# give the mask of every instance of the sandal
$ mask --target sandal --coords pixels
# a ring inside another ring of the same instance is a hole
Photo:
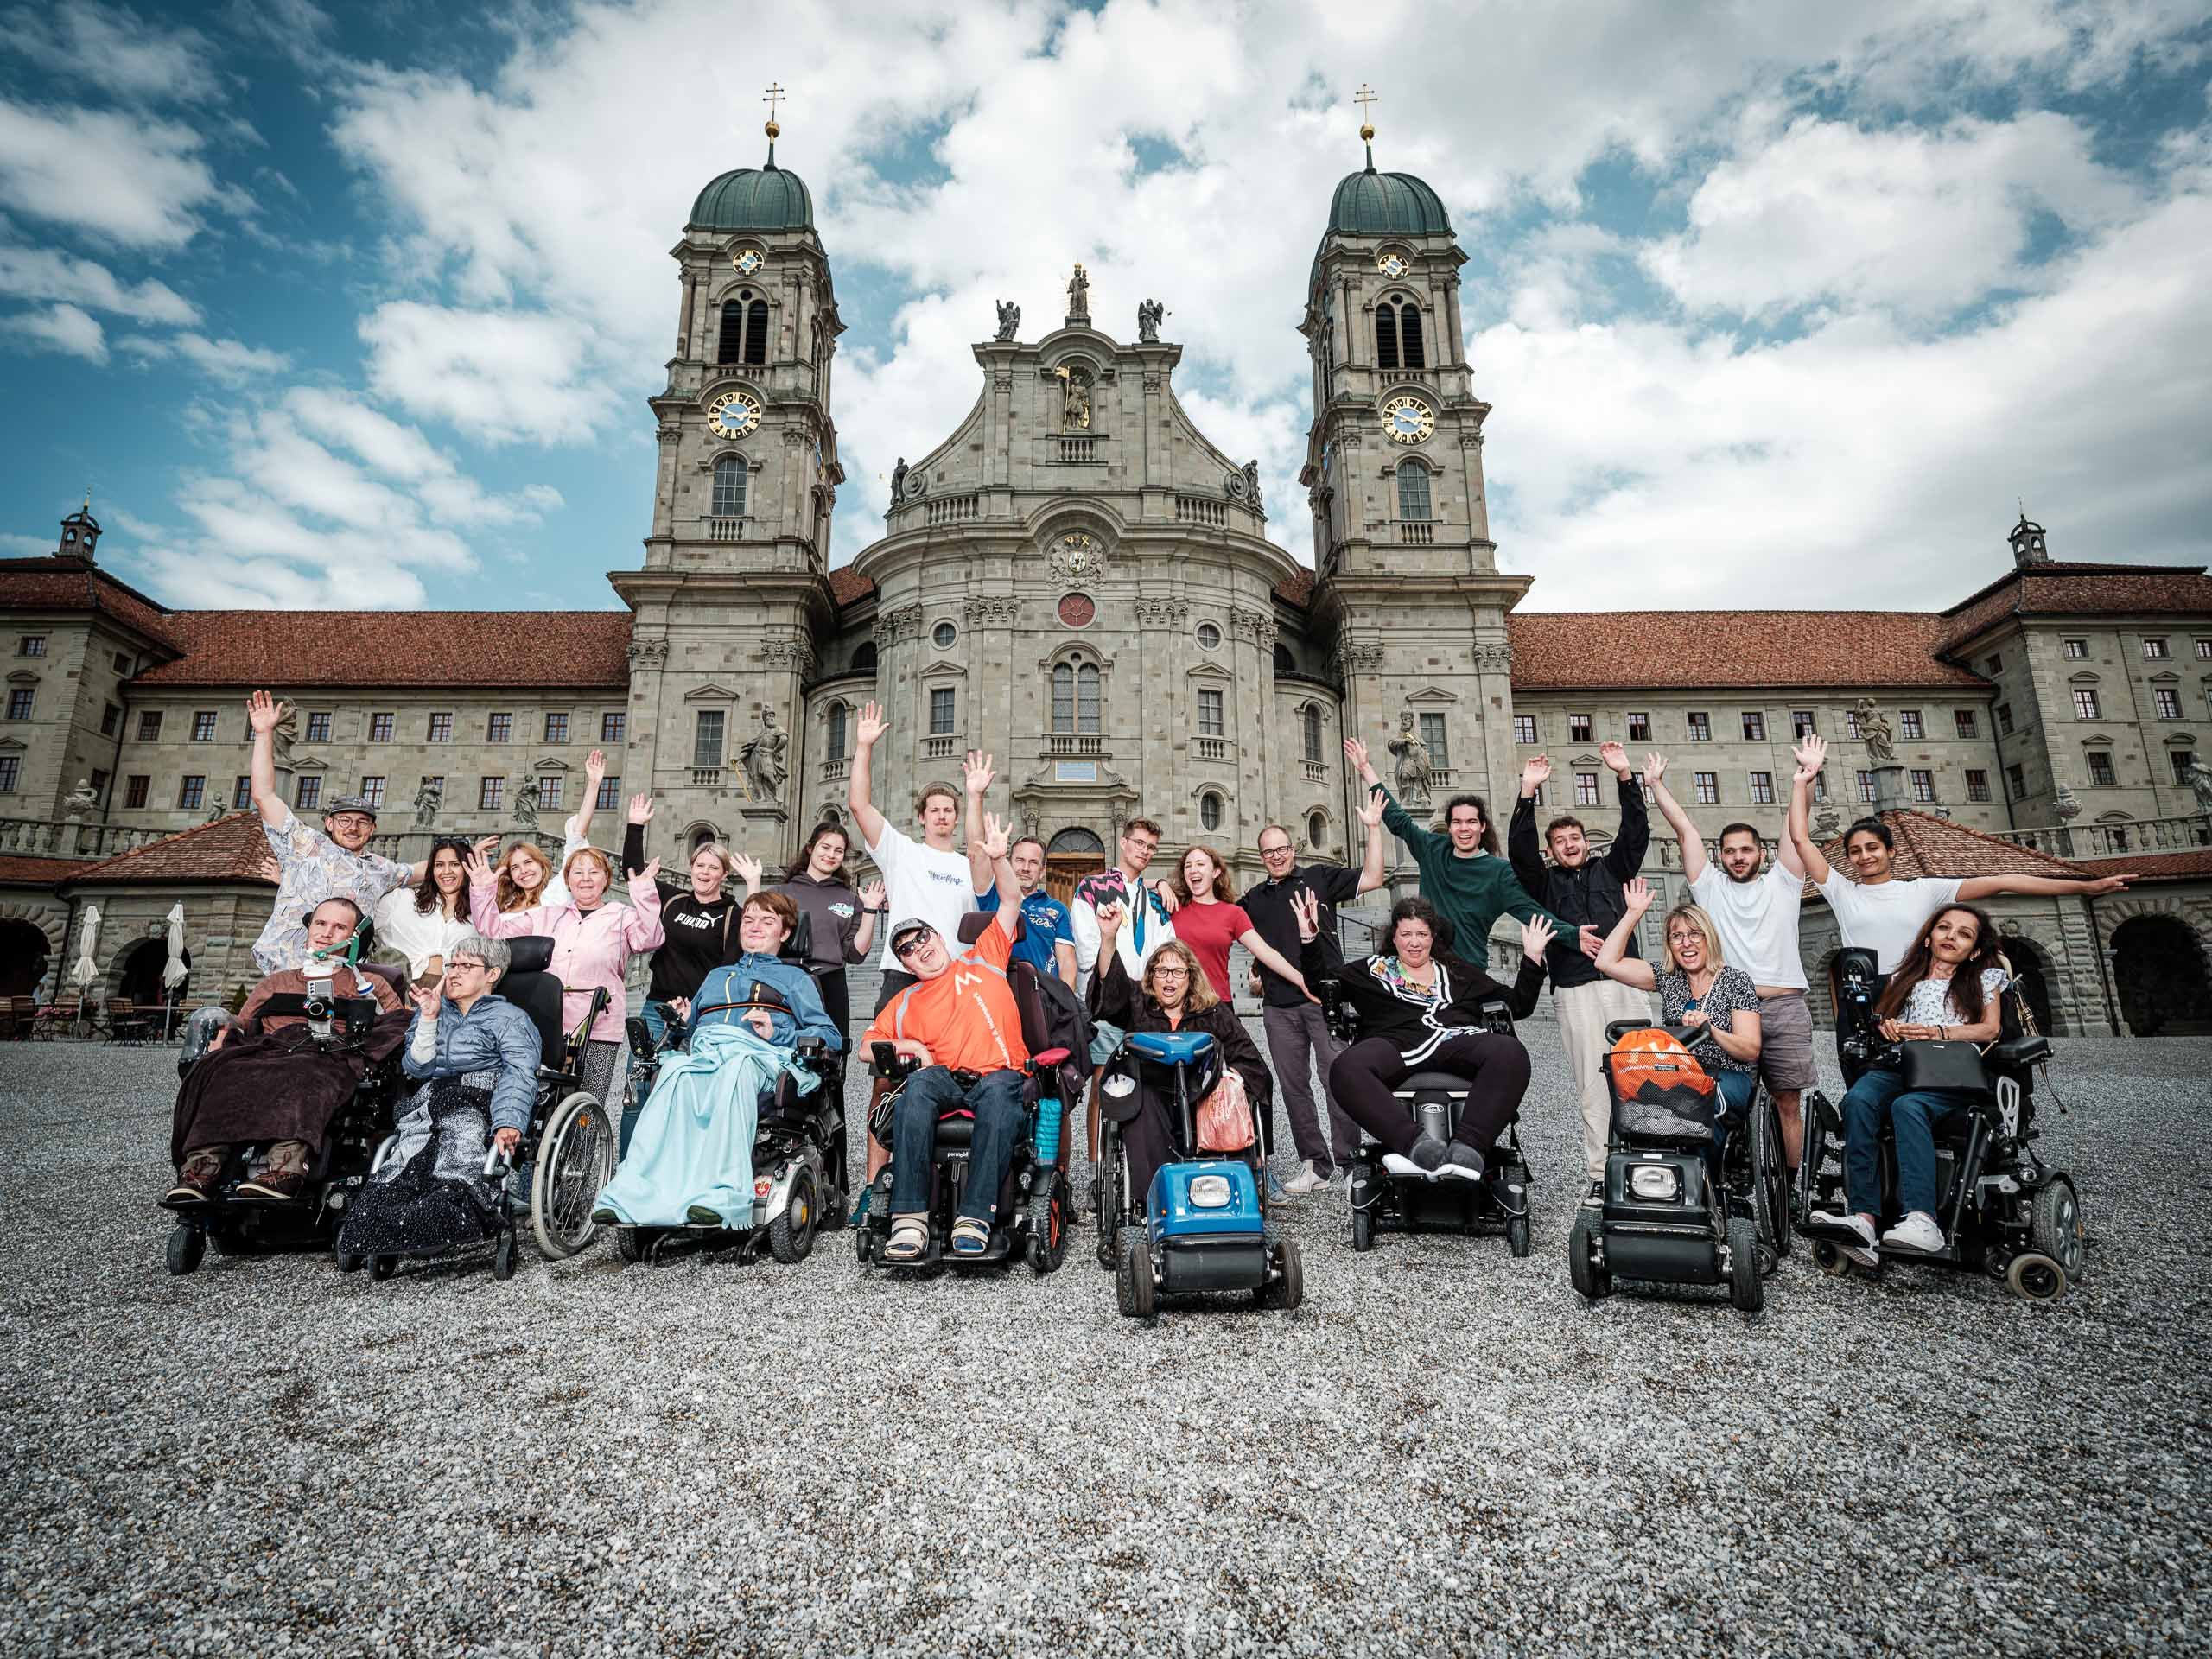
[[[961,1217],[955,1223],[950,1237],[950,1249],[956,1255],[971,1256],[982,1255],[988,1244],[990,1229],[988,1223],[974,1217]]]
[[[929,1236],[925,1220],[918,1215],[893,1217],[889,1236],[883,1251],[884,1260],[894,1263],[906,1263],[919,1260],[926,1251]]]

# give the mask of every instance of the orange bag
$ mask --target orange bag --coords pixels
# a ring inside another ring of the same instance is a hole
[[[1251,1146],[1254,1139],[1253,1121],[1245,1086],[1240,1074],[1234,1068],[1225,1068],[1220,1083],[1198,1106],[1196,1124],[1198,1148],[1202,1152],[1240,1152]]]
[[[1678,1039],[1663,1030],[1647,1028],[1626,1033],[1610,1052],[1611,1071],[1619,1095],[1625,1099],[1662,1097],[1678,1089],[1688,1089],[1702,1097],[1713,1095],[1715,1081]]]

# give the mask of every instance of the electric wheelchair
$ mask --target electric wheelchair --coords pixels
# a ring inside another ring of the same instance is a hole
[[[1471,1235],[1504,1235],[1514,1257],[1526,1257],[1532,1248],[1529,1203],[1531,1176],[1519,1141],[1517,1107],[1514,1117],[1485,1154],[1491,1171],[1480,1181],[1406,1172],[1364,1133],[1347,1171],[1351,1248],[1363,1253],[1373,1249],[1378,1233],[1449,1231]],[[1392,1090],[1423,1131],[1447,1142],[1453,1138],[1470,1092],[1466,1080],[1450,1071],[1425,1068],[1410,1072]],[[1345,995],[1341,979],[1319,978],[1313,986],[1332,1038],[1347,1048],[1361,1039],[1360,1017]],[[1484,1003],[1482,1029],[1509,1037],[1515,1035],[1515,1022],[1502,997]]]
[[[1055,981],[1051,989],[1034,967],[1016,958],[1007,969],[1030,1058],[1024,1070],[1027,1131],[1015,1148],[1000,1192],[991,1235],[979,1255],[957,1256],[949,1249],[951,1228],[964,1196],[975,1120],[962,1108],[939,1117],[933,1142],[927,1246],[913,1261],[889,1262],[893,1166],[887,1163],[869,1190],[866,1212],[855,1227],[856,1255],[862,1265],[913,1269],[1002,1264],[1022,1254],[1039,1276],[1058,1270],[1065,1258],[1073,1202],[1069,1174],[1065,1116],[1088,1084],[1088,1024],[1078,1003]],[[871,1047],[871,1072],[888,1085],[870,1109],[870,1130],[882,1145],[891,1147],[897,1101],[906,1080],[921,1068],[917,1061],[880,1041]],[[962,918],[958,931],[962,946],[974,944],[997,918],[973,912]]]
[[[2044,1163],[2036,1152],[2035,1069],[2048,1063],[2051,1044],[2037,1028],[2008,960],[1999,957],[2008,981],[1999,994],[2000,1033],[1998,1040],[1980,1051],[1977,1088],[1961,1091],[1961,1105],[1934,1126],[1939,1222],[1946,1245],[1936,1253],[1883,1249],[1880,1267],[1865,1268],[1844,1255],[1840,1231],[1802,1222],[1817,1266],[1831,1274],[1880,1274],[1893,1259],[1986,1271],[2025,1300],[2054,1301],[2083,1274],[2087,1225],[2071,1176]],[[1872,1009],[1885,983],[1872,951],[1853,946],[1840,952],[1836,967],[1838,1034],[1847,1088],[1869,1069],[1902,1069],[1905,1047],[1883,1039]],[[1851,1208],[1844,1187],[1845,1128],[1840,1104],[1812,1091],[1805,1096],[1805,1139],[1800,1175],[1805,1213]],[[1878,1232],[1899,1221],[1894,1131],[1885,1121],[1880,1137]]]
[[[1789,1238],[1788,1188],[1775,1107],[1763,1088],[1757,1090],[1744,1122],[1730,1124],[1717,1161],[1713,1154],[1716,1122],[1723,1107],[1717,1083],[1705,1074],[1693,1051],[1711,1038],[1710,1027],[1625,1020],[1606,1026],[1608,1051],[1602,1059],[1612,1104],[1602,1202],[1580,1208],[1567,1243],[1570,1279],[1577,1293],[1591,1302],[1611,1294],[1614,1275],[1676,1284],[1726,1285],[1734,1307],[1752,1313],[1764,1306],[1764,1278],[1775,1270]]]
[[[663,1262],[680,1245],[707,1249],[735,1247],[743,1261],[753,1260],[763,1241],[779,1263],[794,1264],[809,1255],[820,1232],[843,1226],[848,1211],[847,1137],[843,1110],[844,1055],[817,1037],[800,1037],[794,1051],[819,1082],[804,1096],[787,1071],[761,1103],[754,1140],[753,1200],[749,1216],[718,1217],[683,1227],[616,1226],[617,1249],[624,1262]],[[642,1017],[626,1021],[632,1057],[628,1097],[639,1102],[649,1096],[673,1038],[656,1045]],[[756,988],[755,999],[696,1007],[694,1014],[759,1008],[788,1013],[785,1004]],[[804,910],[779,955],[803,962],[810,953],[810,918]],[[833,969],[806,963],[816,977]]]
[[[210,1200],[187,1206],[168,1206],[175,1220],[167,1244],[166,1266],[171,1275],[188,1275],[200,1267],[210,1243],[225,1256],[282,1249],[331,1249],[348,1201],[372,1168],[374,1149],[391,1129],[397,1102],[404,1090],[397,1046],[384,1058],[367,1064],[353,1090],[333,1116],[300,1192],[295,1198],[234,1201],[231,1194],[250,1168],[257,1147],[239,1145]],[[232,1027],[246,1037],[258,1035],[263,1017],[303,1017],[314,1048],[324,1054],[360,1055],[383,1010],[372,998],[336,996],[332,977],[309,977],[307,993],[272,995],[248,1024]],[[220,1025],[194,1024],[176,1064],[180,1082],[205,1058]],[[357,938],[342,960],[384,977],[404,1000],[403,970],[357,961],[367,941]]]
[[[504,1281],[513,1274],[518,1240],[518,1209],[526,1209],[531,1232],[542,1257],[563,1260],[589,1247],[599,1229],[592,1218],[593,1202],[614,1170],[618,1107],[611,1108],[582,1088],[581,1061],[592,1025],[604,1010],[608,995],[603,987],[594,990],[589,1008],[572,1030],[564,1028],[563,987],[550,969],[553,940],[544,936],[521,936],[509,939],[510,965],[495,992],[527,1013],[539,1034],[541,1051],[531,1114],[518,1148],[530,1148],[527,1155],[510,1155],[493,1145],[487,1154],[484,1174],[499,1199],[498,1224],[491,1240],[493,1274]],[[393,1254],[365,1258],[340,1252],[334,1258],[341,1273],[367,1266],[372,1280],[382,1281],[397,1273],[402,1258]],[[388,1133],[356,1185],[398,1152],[397,1135]],[[426,1254],[442,1255],[450,1252],[443,1247]]]

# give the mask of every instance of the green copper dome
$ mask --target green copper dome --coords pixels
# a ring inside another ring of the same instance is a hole
[[[1332,201],[1329,231],[1364,236],[1452,234],[1447,214],[1438,194],[1422,180],[1406,173],[1379,173],[1373,168],[1371,152],[1366,170],[1348,175],[1338,184]]]
[[[709,182],[699,194],[687,223],[689,226],[719,231],[784,231],[812,227],[811,196],[804,182],[794,173],[777,168],[772,144],[766,166],[761,169],[742,168],[725,173]]]

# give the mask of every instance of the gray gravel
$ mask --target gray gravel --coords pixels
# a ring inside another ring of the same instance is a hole
[[[1536,1077],[1523,1129],[1538,1174],[1535,1254],[1516,1263],[1500,1241],[1388,1238],[1368,1257],[1350,1254],[1340,1198],[1294,1205],[1309,1300],[1294,1316],[1223,1305],[1131,1326],[1081,1243],[1060,1274],[910,1282],[862,1276],[842,1236],[794,1269],[702,1258],[624,1269],[608,1246],[498,1285],[480,1262],[374,1284],[312,1256],[220,1260],[180,1281],[161,1268],[170,1054],[54,1044],[0,1047],[6,1481],[0,1484],[0,1650],[53,1652],[765,1652],[1169,1653],[2202,1652],[2208,1611],[2204,1088],[2212,1043],[2063,1040],[2046,1150],[2076,1173],[2093,1221],[2088,1279],[2056,1307],[2022,1306],[1989,1280],[1931,1269],[1833,1282],[1795,1255],[1749,1325],[1716,1292],[1579,1303],[1563,1268],[1577,1131],[1553,1025],[1530,1022]]]

